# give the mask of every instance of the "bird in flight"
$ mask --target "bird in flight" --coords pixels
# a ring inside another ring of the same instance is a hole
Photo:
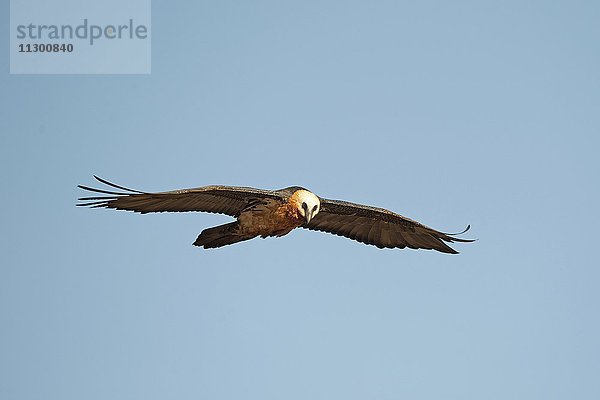
[[[381,248],[433,249],[445,253],[459,253],[445,243],[474,241],[455,237],[469,230],[470,225],[462,232],[454,234],[440,232],[403,216],[381,208],[341,201],[321,198],[304,188],[295,186],[277,190],[265,190],[246,187],[212,186],[153,193],[129,189],[95,176],[95,179],[110,188],[100,189],[82,185],[77,186],[86,191],[102,194],[102,196],[80,197],[77,206],[88,206],[92,208],[106,208],[138,212],[143,214],[154,212],[189,212],[193,211],[225,214],[236,218],[236,221],[203,230],[192,245],[207,249],[225,246],[257,237],[280,237],[299,227],[311,230],[327,232]]]

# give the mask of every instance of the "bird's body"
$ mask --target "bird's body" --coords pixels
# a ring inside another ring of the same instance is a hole
[[[280,203],[272,200],[252,208],[241,213],[238,219],[241,231],[249,235],[260,236],[264,238],[271,236],[282,236],[288,233],[292,230],[303,225],[305,221],[296,208],[290,203]]]
[[[299,211],[295,204],[289,201],[284,203],[274,200],[268,200],[263,203],[242,212],[238,218],[242,231],[251,234],[265,238],[271,236],[282,236],[288,233],[292,230],[303,225],[306,221]]]
[[[274,236],[278,237],[286,235],[292,230],[303,225],[306,222],[304,217],[299,213],[298,209],[292,201],[282,202],[271,199],[270,199],[253,204],[242,211],[237,218],[237,222],[217,227],[204,230],[194,243],[194,245],[206,248],[221,247],[226,240],[225,237],[233,243],[244,240],[247,240],[259,236],[263,238]]]
[[[457,253],[443,242],[469,242],[473,240],[459,239],[452,235],[437,231],[393,212],[379,208],[341,201],[324,199],[301,187],[291,187],[274,191],[243,187],[211,186],[167,192],[149,193],[128,189],[97,177],[97,180],[122,192],[103,190],[80,185],[82,189],[109,196],[83,197],[79,206],[101,207],[133,211],[140,213],[198,211],[227,214],[236,218],[235,222],[203,230],[193,244],[206,248],[215,248],[259,237],[283,236],[298,227],[332,233],[382,248],[414,248],[433,249],[447,253]]]

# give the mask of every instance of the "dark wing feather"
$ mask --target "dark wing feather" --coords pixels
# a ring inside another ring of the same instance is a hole
[[[342,236],[367,244],[376,246],[380,248],[395,248],[432,249],[442,252],[454,254],[458,253],[444,242],[473,242],[470,240],[457,238],[450,234],[437,231],[410,219],[385,209],[336,200],[321,199],[321,208],[319,212],[311,221],[302,227],[312,230],[322,231]],[[463,233],[468,230],[470,225]]]
[[[104,196],[80,197],[78,206],[88,206],[94,208],[109,208],[121,210],[127,210],[141,213],[160,212],[178,212],[195,211],[225,214],[236,217],[247,207],[267,199],[283,200],[283,196],[279,192],[245,187],[217,186],[209,186],[191,189],[185,189],[166,192],[150,193],[129,189],[112,183],[94,176],[100,182],[119,191],[100,189],[79,185],[81,189],[100,194]]]

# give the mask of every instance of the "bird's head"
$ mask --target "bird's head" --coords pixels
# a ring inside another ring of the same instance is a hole
[[[320,201],[318,197],[314,194],[309,191],[301,189],[293,193],[290,200],[293,205],[297,208],[300,215],[306,219],[306,223],[309,223],[314,216],[316,216],[320,210]]]

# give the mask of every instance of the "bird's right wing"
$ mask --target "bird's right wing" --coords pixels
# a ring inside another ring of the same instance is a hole
[[[88,206],[94,208],[107,208],[132,211],[141,213],[160,212],[180,212],[195,211],[225,214],[236,217],[246,208],[261,201],[272,200],[283,200],[282,195],[275,191],[257,189],[246,187],[220,186],[208,186],[196,188],[153,193],[143,192],[126,188],[107,181],[94,175],[95,180],[120,191],[99,189],[81,185],[77,187],[87,191],[103,194],[105,196],[80,197],[78,206]]]

